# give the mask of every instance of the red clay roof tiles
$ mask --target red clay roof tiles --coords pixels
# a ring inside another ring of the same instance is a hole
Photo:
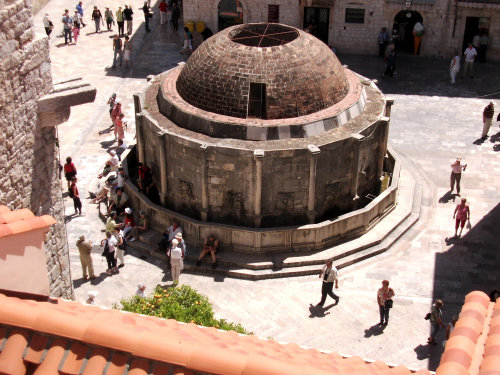
[[[46,215],[39,217],[35,217],[31,211],[27,209],[23,209],[15,211],[11,211],[5,206],[0,206],[0,237],[5,237],[11,235],[25,232],[40,228],[44,228],[56,223],[56,220],[50,216]]]
[[[0,365],[0,374],[24,374],[29,364],[29,373],[48,375],[52,374],[119,375],[126,373],[131,375],[168,374],[175,365],[174,375],[191,375],[195,373],[233,375],[325,375],[329,374],[358,375],[372,374],[381,375],[410,375],[410,370],[403,366],[391,368],[382,361],[367,363],[359,357],[344,358],[336,353],[323,353],[315,349],[304,349],[295,344],[281,344],[275,341],[262,340],[254,336],[243,336],[233,332],[225,332],[167,320],[144,316],[59,300],[54,303],[26,301],[0,295]],[[493,305],[484,293],[475,293],[467,297],[455,329],[447,343],[437,375],[497,375],[500,368],[500,303]],[[419,370],[416,375],[429,375],[427,370]],[[33,373],[32,366],[38,366]]]

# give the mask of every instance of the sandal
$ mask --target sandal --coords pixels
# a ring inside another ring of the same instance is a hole
[[[106,269],[106,274],[111,275],[112,273],[110,269],[108,269],[107,271]]]

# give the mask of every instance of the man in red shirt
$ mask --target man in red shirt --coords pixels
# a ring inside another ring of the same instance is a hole
[[[162,0],[159,5],[160,12],[160,16],[161,24],[165,23],[166,22],[166,18],[168,7],[167,2],[166,4],[165,0]]]
[[[81,204],[78,188],[76,185],[77,181],[77,177],[73,177],[71,181],[70,193],[70,197],[72,197],[74,202],[75,214],[82,215],[81,209],[82,207],[82,202]]]
[[[138,170],[139,180],[138,178],[139,189],[140,187],[139,192],[141,192],[145,189],[146,196],[149,192],[149,187],[153,181],[152,177],[151,170],[149,167],[145,166],[141,163],[138,163],[139,168]]]

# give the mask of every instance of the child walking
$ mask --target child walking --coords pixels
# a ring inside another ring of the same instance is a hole
[[[78,28],[75,23],[73,26],[72,32],[73,32],[74,42],[75,46],[77,44],[77,40],[80,32],[79,28]]]

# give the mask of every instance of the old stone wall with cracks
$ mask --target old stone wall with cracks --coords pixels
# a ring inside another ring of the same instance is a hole
[[[38,113],[38,100],[52,89],[52,80],[48,38],[34,34],[31,1],[0,1],[0,78],[0,171],[0,204],[5,205],[12,210],[27,208],[37,215],[50,215],[57,220],[57,224],[53,225],[47,234],[45,245],[48,275],[52,296],[73,299],[73,291],[69,266],[69,257],[64,219],[64,206],[62,200],[60,183],[58,143],[55,127],[41,129]]]

